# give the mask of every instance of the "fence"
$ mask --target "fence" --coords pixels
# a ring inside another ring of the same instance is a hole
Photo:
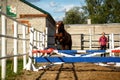
[[[1,79],[4,80],[6,76],[6,64],[7,66],[6,60],[13,57],[14,63],[13,65],[14,69],[13,67],[13,72],[17,73],[18,57],[22,56],[23,58],[23,69],[25,69],[27,62],[27,56],[29,52],[29,47],[30,41],[29,43],[30,37],[29,29],[30,31],[31,29],[32,28],[28,26],[19,22],[19,21],[13,18],[12,18],[1,12],[0,11],[1,19],[1,31],[0,38],[1,42],[0,46],[1,56],[0,58],[1,62]],[[44,33],[41,32],[35,29],[34,30],[34,44],[33,48],[37,48],[41,49],[44,48],[45,42],[45,37]],[[7,21],[13,24],[9,25],[8,26]],[[11,25],[12,25],[12,28],[11,26]]]
[[[94,49],[99,49],[100,47],[98,42],[99,38],[101,35],[102,34],[71,34],[72,36],[72,40],[73,44],[72,48],[75,49],[80,50],[91,49],[89,50]],[[112,34],[106,34],[106,36],[108,39],[108,40],[107,48],[111,48],[110,49],[115,47],[119,47],[120,45],[120,34],[116,34],[110,33]]]

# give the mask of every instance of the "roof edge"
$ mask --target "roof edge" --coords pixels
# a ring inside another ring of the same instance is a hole
[[[38,10],[44,13],[45,14],[46,14],[54,21],[55,21],[51,15],[51,14],[40,8],[27,1],[25,0],[19,0],[22,2]]]

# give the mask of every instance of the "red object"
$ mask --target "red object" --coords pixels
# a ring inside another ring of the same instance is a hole
[[[120,50],[112,50],[113,53],[120,53]]]
[[[55,49],[52,48],[48,48],[50,49],[42,50],[33,50],[32,53],[45,53],[49,54]]]
[[[36,50],[32,50],[32,53],[38,53],[38,51]]]
[[[53,48],[49,48],[48,50],[47,48],[47,53],[49,53],[53,52],[54,49]]]

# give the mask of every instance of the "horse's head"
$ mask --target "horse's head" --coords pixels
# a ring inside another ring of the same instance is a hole
[[[56,33],[60,33],[64,31],[64,25],[62,21],[58,21],[56,24]]]
[[[56,45],[62,42],[63,38],[64,29],[64,25],[62,21],[58,21],[57,23],[56,21],[56,28],[55,41],[55,45]]]

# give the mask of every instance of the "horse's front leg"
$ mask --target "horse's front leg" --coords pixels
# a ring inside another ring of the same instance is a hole
[[[63,45],[61,45],[61,49],[64,50],[65,50],[65,46]]]
[[[54,46],[57,47],[58,39],[56,35],[55,39],[55,43]]]
[[[59,34],[55,34],[55,44],[54,45],[57,50],[59,46],[58,46],[60,42],[59,41]]]
[[[65,45],[65,49],[68,50],[69,50],[69,45]]]

